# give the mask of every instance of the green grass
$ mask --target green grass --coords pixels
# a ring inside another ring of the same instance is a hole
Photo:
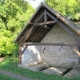
[[[18,63],[17,65],[18,61],[17,63],[17,58],[8,58],[4,60],[5,61],[0,62],[0,69],[4,70],[18,74],[24,76],[28,78],[33,78],[35,80],[35,79],[38,80],[80,80],[80,77],[68,78],[60,76],[54,75],[50,75],[43,73],[39,71],[32,71],[25,68],[22,68],[18,67]]]
[[[17,80],[19,79],[12,78],[3,74],[0,74],[0,80]]]

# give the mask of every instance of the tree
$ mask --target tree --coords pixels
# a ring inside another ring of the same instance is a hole
[[[20,28],[22,28],[22,26],[26,23],[24,22],[28,22],[27,21],[30,17],[34,10],[27,1],[21,0],[2,0],[4,1],[0,2],[0,12],[1,22],[5,23],[4,24],[4,29],[9,30],[13,32],[16,32],[14,31]],[[25,18],[24,16],[25,14]],[[3,30],[3,27],[2,28]]]
[[[20,31],[24,26],[31,16],[33,14],[34,10],[32,7],[27,1],[23,0],[0,0],[0,43],[1,41],[0,46],[0,54],[4,54],[4,55],[8,54],[12,54],[12,53],[16,52],[17,46],[18,45],[14,44],[14,42],[13,42],[15,38]]]
[[[59,12],[68,18],[74,20],[74,19],[79,20],[80,20],[80,7],[78,2],[80,1],[78,0],[46,0],[45,3],[51,7]]]

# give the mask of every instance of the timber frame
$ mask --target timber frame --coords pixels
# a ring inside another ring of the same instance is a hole
[[[56,11],[52,9],[48,6],[47,5],[42,3],[34,14],[30,20],[26,25],[18,36],[15,40],[14,42],[18,43],[19,45],[19,64],[21,64],[21,58],[23,57],[21,57],[23,53],[29,44],[30,45],[41,45],[56,46],[78,46],[79,48],[79,50],[76,50],[74,47],[74,51],[80,56],[80,38],[75,35],[71,30],[74,30],[80,37],[80,27],[75,24],[70,20],[69,20],[65,17],[61,15],[61,14]],[[77,43],[40,43],[40,42],[49,31],[53,28],[55,24],[57,24],[61,26],[67,33],[75,39]],[[22,50],[22,46],[26,46],[23,51]],[[80,61],[79,62],[80,64]]]

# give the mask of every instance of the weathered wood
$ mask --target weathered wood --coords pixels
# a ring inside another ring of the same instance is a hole
[[[21,66],[22,54],[22,46],[23,45],[19,44],[19,54],[18,58],[18,62]]]
[[[65,17],[56,11],[52,9],[45,4],[44,3],[44,7],[47,9],[54,15],[59,19],[69,26],[75,31],[79,34],[80,34],[80,27],[79,27],[70,20]]]
[[[30,24],[34,26],[34,27],[37,26],[41,26],[50,24],[54,24],[58,22],[59,21],[56,22],[52,21],[48,21],[45,23],[46,22],[36,23],[28,23]]]
[[[29,43],[24,43],[24,45],[41,45],[44,46],[42,45],[53,46],[80,46],[80,43],[35,43],[27,42]]]
[[[31,27],[29,31],[28,29],[28,31],[25,35],[22,41],[24,43],[30,36],[31,35],[34,28],[35,27]]]
[[[74,35],[74,33],[69,30],[64,24],[60,22],[53,16],[49,13],[47,12],[48,17],[49,16],[54,20],[60,23],[57,23],[70,35],[78,42],[80,42],[80,38],[79,40],[78,37]]]
[[[72,49],[76,52],[74,53],[77,53],[79,57],[80,55],[80,53],[78,49],[74,48]]]
[[[28,47],[27,44],[22,52],[22,55],[26,49]]]
[[[27,36],[27,33],[26,33],[21,42],[25,42],[29,37],[29,36],[31,33],[31,32],[34,28],[33,27],[27,32],[29,32]],[[36,19],[34,23],[38,23],[39,21],[43,16],[44,15],[43,12],[42,12],[37,19]],[[29,23],[31,23],[30,21]],[[33,24],[33,26],[34,26],[34,25]]]
[[[37,37],[41,36],[40,35],[40,32],[43,32],[44,27],[43,29],[39,28],[40,31],[37,30],[36,33],[31,37],[33,37],[32,41],[35,41]],[[39,34],[38,35],[38,33],[39,33]]]
[[[80,38],[79,40],[77,36],[75,36],[75,34],[68,29],[63,23],[57,23],[70,35],[78,42],[80,42]]]
[[[48,12],[45,13],[48,15],[52,20],[53,18],[53,21],[57,22],[58,20]]]
[[[47,19],[46,12],[46,8],[44,11],[44,21],[46,25]]]
[[[44,13],[44,23],[45,23],[44,27],[47,28],[46,22],[47,22],[46,10],[45,8]]]
[[[35,20],[36,23],[40,21],[40,19],[44,16],[44,12],[42,10],[42,13],[38,16],[40,17],[36,17],[38,18]]]
[[[43,28],[43,32],[42,30],[39,36],[41,38],[37,38],[39,39],[35,41],[40,42],[48,32],[49,30],[48,29],[44,30]]]

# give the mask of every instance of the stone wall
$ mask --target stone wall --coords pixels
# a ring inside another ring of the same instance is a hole
[[[43,61],[47,62],[50,66],[58,66],[65,67],[72,66],[78,64],[79,60],[79,56],[73,51],[73,47],[67,46],[42,46],[42,52],[40,52],[41,57]],[[77,42],[67,33],[66,32],[66,31],[62,29],[59,25],[55,25],[51,31],[47,34],[41,42],[44,43],[45,42],[47,42],[50,43],[48,42],[53,43],[72,43]],[[76,46],[75,48],[77,48]]]
[[[34,44],[35,49],[32,47],[34,46],[28,46],[28,47],[24,53],[24,54],[22,55],[26,57],[22,57],[22,63],[23,65],[25,61],[25,64],[29,64],[30,63],[29,59],[30,60],[32,57],[33,59],[32,58],[33,61],[31,63],[37,62],[37,63],[41,61],[45,62],[50,66],[65,67],[70,67],[74,65],[78,64],[79,60],[79,56],[73,51],[73,48],[75,47],[76,48],[78,47],[64,46],[35,46]],[[76,42],[73,38],[62,29],[59,25],[55,25],[51,31],[49,32],[48,33],[41,42],[42,43],[72,43]],[[28,57],[29,54],[31,57]],[[32,51],[30,52],[27,51]],[[39,59],[38,57],[39,54]],[[27,62],[29,61],[29,63]],[[34,51],[35,50],[35,53]]]

